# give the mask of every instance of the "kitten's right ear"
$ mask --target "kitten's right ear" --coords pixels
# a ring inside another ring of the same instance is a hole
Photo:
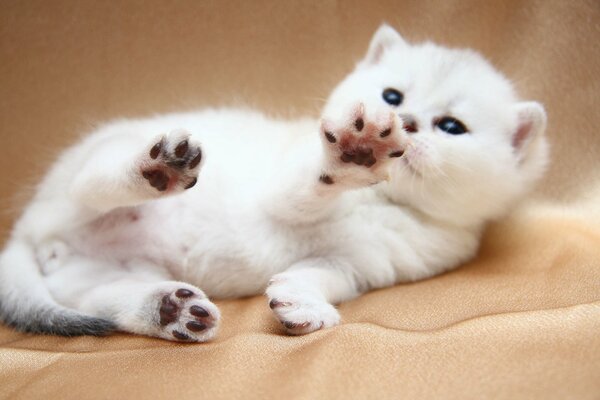
[[[400,45],[402,46],[407,44],[398,32],[390,26],[386,24],[382,24],[378,29],[371,40],[366,56],[360,63],[359,66],[373,65],[378,63],[381,59],[386,50],[392,47]]]
[[[513,134],[512,141],[513,147],[520,153],[526,152],[529,144],[539,137],[542,136],[545,130],[547,117],[544,108],[540,103],[530,101],[528,102],[522,102],[515,105],[515,109],[517,116],[518,125],[516,130]]]
[[[529,170],[530,177],[540,177],[548,160],[548,144],[545,133],[547,117],[543,106],[539,103],[530,101],[518,103],[513,106],[516,112],[517,120],[517,125],[512,136],[512,144],[521,167]]]

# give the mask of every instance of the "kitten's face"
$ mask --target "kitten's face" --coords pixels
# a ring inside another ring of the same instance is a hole
[[[341,113],[350,102],[363,101],[368,111],[387,106],[403,119],[408,143],[404,155],[396,162],[391,173],[390,194],[396,199],[437,217],[470,223],[475,220],[492,218],[504,212],[508,203],[530,186],[532,181],[540,176],[546,161],[546,144],[543,134],[546,119],[543,109],[538,103],[519,103],[514,96],[511,85],[483,59],[471,51],[446,49],[430,44],[410,46],[391,28],[383,26],[374,37],[367,55],[354,72],[345,79],[332,94],[325,111],[327,115]]]

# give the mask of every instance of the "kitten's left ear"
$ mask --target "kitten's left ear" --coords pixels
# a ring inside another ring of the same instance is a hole
[[[518,124],[516,130],[513,134],[512,141],[512,145],[523,158],[527,152],[530,145],[537,138],[542,137],[545,131],[547,118],[544,108],[540,103],[534,102],[521,102],[514,106],[516,111]]]
[[[390,26],[386,24],[382,24],[378,29],[371,40],[366,56],[360,63],[359,66],[371,65],[376,64],[380,61],[385,51],[392,47],[407,44],[398,32]]]

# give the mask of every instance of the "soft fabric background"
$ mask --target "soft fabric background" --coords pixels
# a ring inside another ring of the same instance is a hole
[[[451,46],[470,47],[480,51],[513,80],[524,98],[543,101],[549,114],[548,134],[553,146],[553,166],[529,203],[507,220],[489,227],[478,258],[456,271],[422,282],[374,292],[339,307],[345,324],[303,337],[284,337],[262,297],[220,303],[224,316],[220,338],[211,344],[185,345],[122,334],[107,338],[68,338],[25,335],[0,326],[0,398],[175,398],[180,399],[263,398],[511,398],[600,398],[600,170],[598,166],[600,151],[600,3],[596,1],[481,1],[475,0],[321,1],[33,1],[1,0],[0,5],[0,233],[3,241],[31,189],[60,149],[104,120],[216,105],[247,104],[278,115],[317,115],[326,95],[364,53],[371,35],[382,21],[391,23],[410,41],[431,40]]]

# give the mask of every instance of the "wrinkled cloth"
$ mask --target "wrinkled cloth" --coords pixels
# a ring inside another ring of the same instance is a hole
[[[139,1],[110,2],[57,0],[0,3],[0,133],[1,137],[0,182],[2,240],[31,193],[27,188],[37,181],[61,149],[104,120],[221,105],[248,105],[280,116],[317,115],[328,94],[365,52],[371,36],[381,22],[387,21],[411,41],[431,40],[449,46],[475,48],[512,79],[523,98],[544,102],[549,118],[547,133],[552,145],[552,162],[545,180],[512,216],[489,226],[477,258],[456,270],[425,281],[375,291],[339,306],[343,325],[300,337],[285,336],[263,297],[217,302],[223,313],[222,328],[214,343],[188,345],[125,334],[102,338],[86,337],[70,338],[22,334],[0,325],[0,398],[96,399],[139,398],[199,399],[340,398],[376,399],[557,398],[596,399],[600,397],[600,152],[600,6],[597,1],[422,1],[219,1],[185,2]]]

